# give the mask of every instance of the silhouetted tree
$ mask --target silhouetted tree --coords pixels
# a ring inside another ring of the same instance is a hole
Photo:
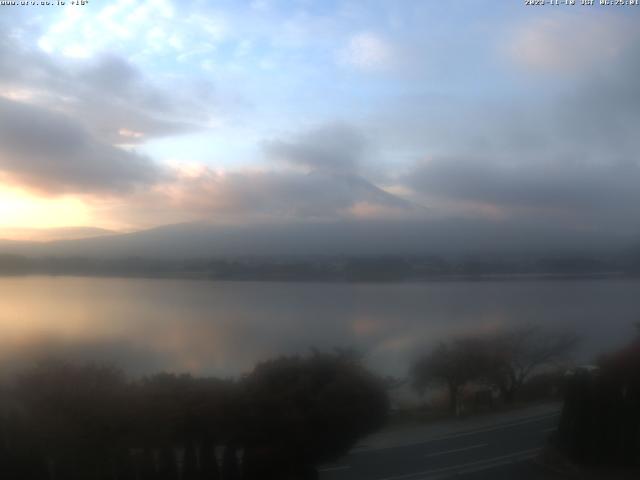
[[[155,470],[168,468],[186,472],[201,475],[216,469],[213,453],[214,446],[224,443],[237,434],[238,409],[234,382],[211,378],[196,378],[186,374],[179,375],[167,373],[161,373],[143,379],[132,386],[132,425],[130,443],[135,446],[151,453],[151,468]]]
[[[290,479],[315,478],[315,464],[332,460],[346,453],[360,437],[380,427],[384,422],[389,406],[387,395],[381,380],[371,374],[351,355],[316,353],[306,357],[283,357],[259,364],[244,381],[243,390],[247,415],[245,424],[246,432],[244,440],[247,447],[247,478],[267,478]]]
[[[495,385],[500,390],[502,398],[506,403],[512,403],[516,398],[517,393],[531,376],[542,368],[554,366],[570,357],[578,342],[578,337],[575,333],[546,330],[536,325],[528,325],[500,332],[485,338],[488,343],[486,350],[492,357],[489,361],[491,366],[488,377],[489,382]]]
[[[85,478],[87,472],[92,472],[92,478],[101,478],[95,473],[111,471],[126,428],[125,406],[126,382],[122,372],[112,367],[92,365],[79,366],[50,361],[42,363],[20,376],[16,385],[16,397],[24,409],[25,427],[33,443],[32,447],[38,452],[45,466],[49,478]]]
[[[432,351],[421,357],[412,365],[410,373],[413,387],[422,394],[425,389],[433,385],[438,386],[446,386],[449,394],[449,408],[451,413],[456,413],[460,391],[468,382],[480,379],[487,375],[491,367],[492,356],[487,352],[487,344],[480,338],[467,337],[439,343]]]
[[[573,461],[590,464],[640,465],[640,338],[637,338],[626,347],[600,359],[598,369],[579,369],[571,375],[566,391],[565,400],[559,426],[558,437],[559,445]]]
[[[37,365],[18,377],[11,390],[0,390],[0,474],[12,480],[158,480],[251,479],[314,479],[316,464],[346,453],[359,437],[380,426],[387,412],[388,402],[382,382],[364,369],[353,351],[344,350],[331,354],[316,353],[307,357],[285,357],[262,363],[241,382],[163,373],[132,381],[127,380],[121,371],[107,366],[69,364],[51,361]]]

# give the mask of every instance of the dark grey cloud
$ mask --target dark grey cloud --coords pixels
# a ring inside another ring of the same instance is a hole
[[[342,123],[329,123],[299,134],[288,140],[272,140],[263,144],[264,152],[268,159],[290,166],[302,168],[220,173],[207,169],[196,176],[183,177],[179,180],[178,197],[180,206],[190,211],[199,212],[207,218],[218,218],[226,216],[245,219],[264,218],[283,220],[323,220],[355,216],[388,214],[391,209],[395,215],[414,211],[417,206],[380,188],[359,174],[372,149],[364,134],[353,126]]]
[[[178,200],[179,206],[193,212],[198,212],[206,218],[213,219],[228,216],[238,219],[264,218],[279,219],[324,219],[349,216],[358,213],[351,210],[356,206],[366,204],[372,208],[391,209],[402,211],[409,211],[414,207],[410,203],[390,194],[367,181],[354,175],[349,175],[319,172],[304,173],[296,172],[240,172],[220,174],[209,170],[196,177],[183,178],[178,185]]]
[[[129,62],[121,57],[107,53],[77,67],[73,74],[73,80],[81,86],[69,94],[76,97],[76,103],[65,102],[60,108],[83,120],[99,135],[107,141],[114,143],[137,143],[153,137],[172,135],[203,129],[216,102],[213,88],[208,82],[195,84],[185,84],[181,79],[176,79],[170,88],[162,89]]]
[[[404,217],[418,215],[422,207],[387,191],[357,172],[363,153],[372,149],[363,136],[355,127],[333,123],[305,132],[288,141],[275,140],[263,145],[268,158],[277,162],[283,161],[287,167],[306,167],[302,168],[270,168],[263,170],[219,171],[206,167],[196,170],[174,170],[172,179],[153,191],[142,193],[137,198],[135,211],[114,210],[111,214],[120,219],[126,218],[133,223],[152,220],[150,224],[184,220],[199,220],[238,223],[257,221],[287,222],[363,218]]]
[[[83,122],[90,131],[110,143],[137,143],[152,137],[164,136],[203,129],[219,102],[215,95],[215,90],[209,81],[193,81],[180,77],[171,78],[168,86],[162,86],[162,79],[150,78],[125,58],[108,52],[91,59],[69,59],[48,55],[34,46],[27,38],[37,38],[38,32],[35,27],[27,28],[24,23],[0,31],[0,90],[28,95],[30,103],[65,112]],[[121,135],[122,131],[134,132],[138,135]]]
[[[569,209],[585,207],[595,208],[640,198],[640,192],[637,186],[640,179],[640,165],[636,163],[604,164],[592,164],[564,159],[554,162],[509,163],[483,158],[437,158],[420,164],[406,177],[406,182],[418,191],[431,194],[514,207],[536,207]]]
[[[336,123],[325,125],[297,136],[292,140],[273,140],[264,144],[264,150],[269,158],[292,165],[304,167],[316,171],[353,173],[357,171],[363,162],[368,151],[367,144],[365,137],[360,131],[353,127],[345,124]]]
[[[412,116],[403,122],[391,117],[392,139],[420,145],[424,152],[424,159],[417,160],[413,168],[399,176],[399,182],[410,188],[427,203],[441,205],[443,216],[476,205],[493,207],[507,217],[528,225],[554,225],[578,232],[597,231],[607,232],[613,237],[622,233],[634,239],[640,237],[640,223],[637,219],[637,206],[640,202],[640,139],[636,131],[640,121],[640,97],[633,85],[640,74],[640,59],[635,52],[640,44],[640,35],[636,35],[624,52],[583,76],[577,71],[574,77],[557,79],[553,89],[540,95],[510,103],[510,94],[466,105],[441,98],[425,98],[408,109]],[[549,78],[538,78],[542,85]]]
[[[141,77],[141,73],[121,57],[107,54],[92,63],[80,73],[80,77],[87,82],[110,93],[127,92]]]
[[[395,214],[411,212],[417,207],[407,201],[387,192],[356,173],[370,148],[363,134],[353,126],[334,123],[325,125],[298,135],[291,140],[273,140],[262,145],[269,159],[304,169],[272,169],[264,171],[247,171],[219,173],[210,169],[204,169],[198,174],[179,177],[172,190],[172,201],[180,208],[206,219],[228,219],[247,221],[254,219],[287,220],[323,220],[362,215],[388,214],[391,209]]]
[[[578,160],[561,159],[557,161],[521,162],[498,161],[484,158],[435,158],[434,159],[418,164],[404,180],[408,186],[424,195],[481,205],[491,205],[500,209],[508,216],[521,216],[533,222],[534,217],[544,218],[549,222],[570,218],[573,224],[593,228],[609,228],[614,226],[619,230],[636,230],[638,226],[633,213],[640,202],[640,162],[589,163]]]
[[[159,181],[165,174],[162,169],[146,157],[108,144],[95,138],[80,124],[66,115],[30,105],[0,98],[0,173],[14,182],[51,194],[70,192],[103,193],[108,192],[127,192],[139,185],[148,185]]]

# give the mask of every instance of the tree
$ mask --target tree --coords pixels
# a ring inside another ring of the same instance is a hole
[[[514,402],[518,392],[531,375],[540,370],[566,360],[574,350],[578,342],[578,336],[574,333],[546,330],[536,325],[529,325],[500,332],[488,338],[486,350],[493,357],[488,361],[492,365],[487,376],[489,381],[495,385],[500,391],[503,399],[508,404]]]
[[[606,464],[618,466],[640,466],[640,461],[640,335],[625,347],[600,358],[597,367],[575,369],[568,378],[565,398],[558,429],[558,446],[574,461],[585,464]]]
[[[447,342],[441,342],[437,347],[427,354],[419,358],[413,365],[410,372],[413,387],[421,393],[431,385],[443,385],[447,387],[449,395],[449,407],[452,414],[457,412],[459,394],[464,385],[473,380],[478,380],[487,375],[492,366],[490,362],[492,358],[487,351],[487,344],[480,338],[466,337],[451,340]]]
[[[64,480],[130,478],[217,478],[221,473],[223,478],[296,479],[318,478],[315,465],[346,453],[360,437],[382,425],[388,410],[388,401],[383,382],[365,369],[354,351],[344,350],[329,354],[316,352],[306,357],[283,357],[259,364],[252,374],[239,381],[163,373],[136,380],[127,380],[121,371],[107,366],[79,365],[50,361],[28,370],[12,383],[11,388],[0,392],[0,470],[11,478]]]
[[[247,472],[249,478],[293,478],[308,478],[300,471],[305,471],[319,463],[332,460],[346,453],[360,437],[375,430],[381,426],[388,412],[389,404],[386,391],[380,379],[368,372],[352,354],[316,352],[306,357],[282,357],[259,364],[249,376],[244,379],[243,392],[246,404],[245,435],[243,442],[247,448],[247,468],[253,468],[253,473]]]
[[[214,446],[224,446],[236,433],[237,413],[234,382],[213,378],[200,378],[185,374],[161,373],[146,377],[132,384],[130,412],[130,444],[140,451],[140,456],[134,462],[157,471],[172,469],[184,478],[196,475],[204,475],[213,476],[216,468],[212,454]],[[143,456],[151,457],[151,461]]]
[[[52,361],[37,365],[20,376],[15,384],[15,394],[25,413],[27,438],[31,438],[33,451],[43,458],[49,478],[82,478],[81,472],[109,471],[115,459],[116,450],[120,447],[126,430],[125,406],[126,380],[122,371],[109,366],[87,365],[75,365]]]

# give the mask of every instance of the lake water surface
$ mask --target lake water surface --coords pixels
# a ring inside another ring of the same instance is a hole
[[[640,279],[579,280],[457,281],[385,284],[231,282],[177,280],[27,276],[0,278],[0,363],[5,370],[44,355],[115,363],[135,374],[165,370],[222,375],[235,375],[249,371],[255,362],[276,355],[308,351],[312,348],[354,347],[363,352],[369,365],[382,373],[404,375],[411,358],[436,342],[456,334],[488,330],[523,323],[533,323],[575,330],[583,337],[579,356],[581,361],[588,361],[597,353],[625,343],[634,332],[633,323],[640,320]]]

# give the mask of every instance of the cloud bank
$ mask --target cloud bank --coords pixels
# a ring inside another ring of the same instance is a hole
[[[8,181],[49,194],[76,193],[124,193],[140,185],[149,185],[158,182],[163,176],[163,169],[146,157],[110,145],[95,138],[75,120],[63,114],[33,106],[0,98],[0,174]]]
[[[118,2],[75,12],[64,10],[35,18],[20,11],[12,21],[0,20],[0,187],[23,188],[41,195],[77,196],[93,208],[97,227],[119,223],[133,229],[184,221],[243,224],[350,221],[413,222],[419,226],[460,222],[466,227],[447,231],[473,236],[471,224],[480,230],[540,232],[541,238],[571,238],[608,233],[634,241],[640,234],[635,212],[640,182],[640,97],[637,93],[640,35],[634,13],[595,8],[552,13],[492,5],[491,10],[425,6],[419,2],[378,1],[372,9],[341,1],[318,5],[267,1],[252,4],[187,2],[179,16],[177,2]],[[95,25],[105,36],[93,39],[81,25]]]

